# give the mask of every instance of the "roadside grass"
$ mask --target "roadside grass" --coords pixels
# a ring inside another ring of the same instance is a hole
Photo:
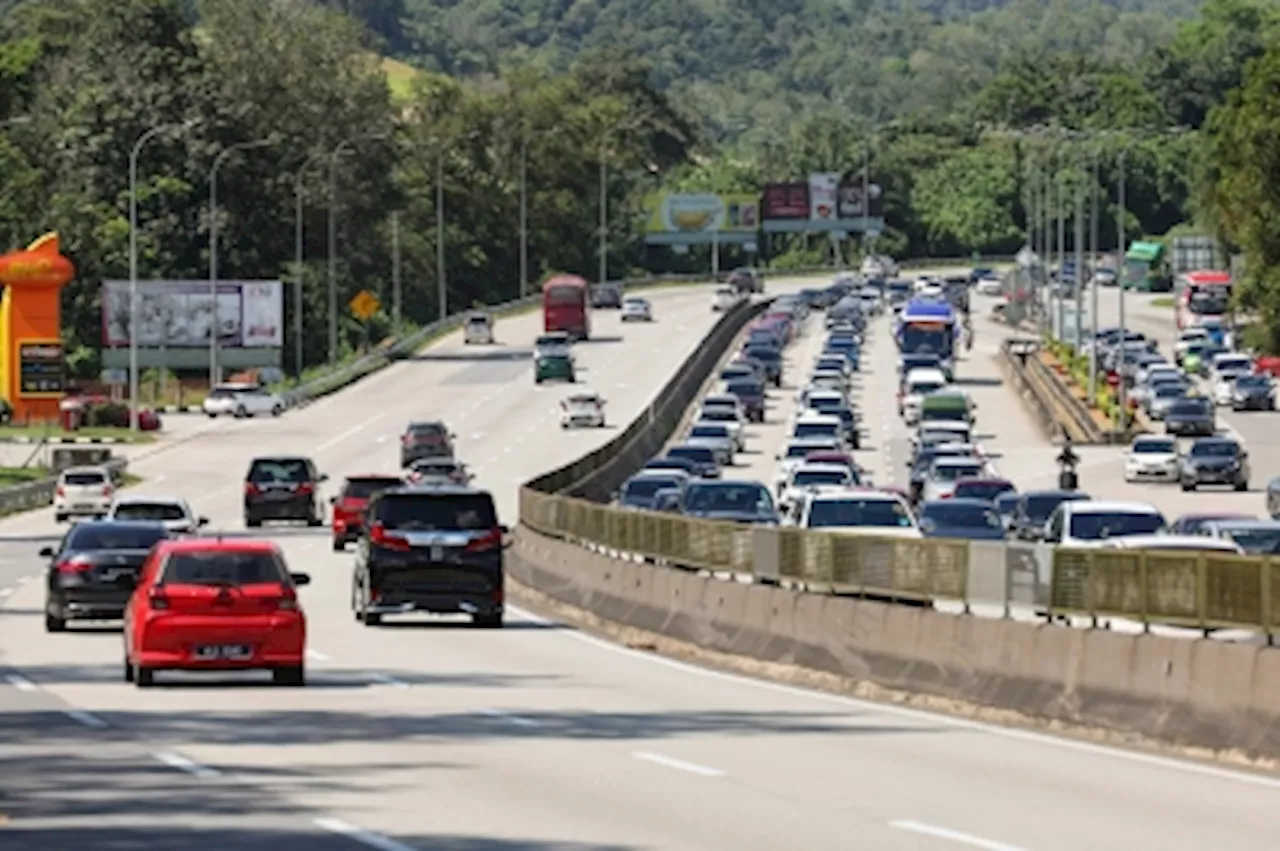
[[[56,426],[40,424],[33,425],[0,425],[0,442],[12,442],[16,439],[23,438],[33,442],[46,438],[111,438],[123,443],[142,444],[156,442],[156,434],[151,432],[134,432],[127,428],[109,427],[86,427],[73,431],[68,431]]]
[[[1163,296],[1152,299],[1150,303],[1152,307],[1165,308],[1173,308],[1175,305],[1175,301],[1173,297],[1167,296]]]
[[[52,476],[52,472],[48,468],[38,467],[0,467],[0,488],[6,488],[46,479]]]

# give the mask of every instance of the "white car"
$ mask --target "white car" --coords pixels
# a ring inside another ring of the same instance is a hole
[[[492,317],[488,313],[478,312],[468,315],[464,328],[464,344],[473,344],[490,345],[495,342]]]
[[[846,491],[860,484],[850,467],[840,464],[807,462],[798,465],[793,469],[784,486],[779,501],[780,510],[785,513],[791,511],[803,494],[825,493],[835,491]]]
[[[1213,397],[1216,404],[1222,406],[1231,405],[1234,394],[1234,383],[1237,378],[1253,372],[1253,361],[1249,356],[1232,353],[1222,353],[1214,357],[1209,377],[1213,387]]]
[[[621,321],[640,321],[649,322],[653,320],[651,303],[646,299],[637,297],[630,297],[625,299],[622,306]]]
[[[777,467],[774,483],[777,493],[781,494],[793,469],[805,462],[810,453],[828,451],[842,451],[842,447],[838,438],[827,437],[825,438],[816,438],[794,439],[788,442],[784,450],[776,455]]]
[[[281,397],[268,391],[260,385],[229,383],[216,385],[202,403],[202,410],[211,418],[226,415],[242,418],[269,414],[277,417],[286,409]]]
[[[982,277],[977,282],[975,288],[978,294],[986,296],[999,296],[1003,294],[1003,286],[1001,280],[997,277]]]
[[[452,458],[429,458],[416,461],[411,466],[406,479],[413,484],[426,485],[467,485],[474,477],[467,469],[464,463]]]
[[[801,528],[884,537],[921,538],[922,534],[906,501],[897,494],[873,491],[846,491],[842,492],[820,493],[806,497],[796,524]]]
[[[1196,535],[1137,534],[1107,539],[1102,546],[1106,548],[1169,551],[1189,551],[1218,552],[1239,555],[1246,555],[1244,548],[1232,540]]]
[[[742,301],[742,297],[736,288],[727,286],[717,288],[712,297],[712,310],[718,312],[723,312],[731,310],[735,307]]]
[[[1152,535],[1162,533],[1167,528],[1167,521],[1161,512],[1153,506],[1145,503],[1081,500],[1062,503],[1056,507],[1045,524],[1044,542],[1061,546],[1083,548],[1104,546],[1107,540],[1135,535]]]
[[[825,414],[810,409],[806,409],[796,417],[791,428],[790,439],[797,440],[812,438],[832,439],[837,441],[841,439],[842,422],[838,416]]]
[[[732,466],[738,446],[735,437],[727,424],[714,421],[699,421],[692,424],[684,441],[685,445],[704,446],[712,449],[721,467]]]
[[[924,395],[946,388],[948,384],[944,371],[936,368],[916,368],[909,371],[903,382],[902,397],[899,406],[899,412],[908,426],[913,426],[919,421]]]
[[[957,482],[963,479],[984,478],[988,472],[987,464],[981,458],[954,456],[952,457],[939,457],[934,460],[925,478],[922,496],[924,500],[949,499],[954,493]]]
[[[745,440],[744,419],[738,409],[720,405],[703,405],[697,417],[697,422],[711,422],[723,425],[727,428],[734,440],[737,451],[745,450]]]
[[[115,521],[160,522],[171,534],[192,535],[209,523],[208,518],[196,516],[187,502],[183,498],[164,496],[139,496],[117,498],[110,508],[107,519]]]
[[[873,256],[867,256],[862,262],[860,269],[860,274],[865,277],[870,278],[881,278],[888,274],[885,265],[879,257]]]
[[[1137,437],[1131,445],[1125,461],[1125,480],[1129,482],[1151,479],[1162,481],[1177,481],[1179,477],[1180,463],[1181,458],[1176,438],[1164,436],[1146,435]]]
[[[114,498],[116,489],[109,471],[102,467],[73,467],[65,470],[59,474],[54,494],[54,505],[55,521],[61,523],[72,517],[89,517],[100,518],[106,516]]]
[[[808,387],[826,389],[843,394],[848,392],[850,381],[850,376],[842,371],[836,370],[823,369],[814,371],[809,380]]]
[[[606,401],[596,393],[587,391],[572,394],[561,402],[561,429],[584,427],[603,428],[606,426],[605,411]]]

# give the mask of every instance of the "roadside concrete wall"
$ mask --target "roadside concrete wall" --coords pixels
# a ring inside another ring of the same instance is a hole
[[[673,568],[609,558],[520,526],[507,560],[510,577],[560,602],[617,623],[725,653],[798,666],[898,690],[956,699],[1037,718],[1136,734],[1178,746],[1237,752],[1253,758],[1280,758],[1280,648],[1124,634],[939,613],[933,610],[724,581]]]

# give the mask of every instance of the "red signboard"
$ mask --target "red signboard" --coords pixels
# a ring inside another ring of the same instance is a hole
[[[764,187],[761,208],[762,220],[792,220],[799,219],[806,220],[810,218],[809,188],[808,183],[791,183],[769,184]]]

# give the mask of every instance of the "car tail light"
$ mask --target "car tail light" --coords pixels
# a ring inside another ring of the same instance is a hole
[[[502,529],[494,527],[483,535],[474,539],[468,543],[465,549],[466,552],[486,552],[500,547],[502,543]]]
[[[80,557],[73,557],[73,558],[60,561],[56,564],[56,568],[59,573],[65,575],[76,575],[84,573],[92,569],[93,565],[91,561]]]
[[[413,445],[414,441],[414,436],[411,434],[406,434],[402,436],[402,444],[406,446]]]
[[[55,491],[56,496],[60,497],[64,497],[66,492],[64,486],[58,485]]]
[[[381,523],[375,523],[370,528],[370,539],[372,543],[383,548],[399,551],[407,551],[412,548],[406,538],[389,533]]]
[[[102,492],[102,496],[107,497],[112,496],[114,490],[112,486],[108,484],[103,486]]]
[[[258,485],[252,482],[246,482],[244,488],[244,494],[247,496],[255,496],[261,494],[261,490]]]
[[[286,588],[282,590],[282,595],[277,601],[277,609],[284,611],[298,611],[297,597],[296,592],[291,588]]]
[[[309,482],[305,482],[298,485],[295,492],[298,494],[311,494],[314,490],[314,485]]]
[[[167,597],[160,588],[152,588],[148,596],[150,607],[154,610],[166,610],[170,608],[170,603]]]

